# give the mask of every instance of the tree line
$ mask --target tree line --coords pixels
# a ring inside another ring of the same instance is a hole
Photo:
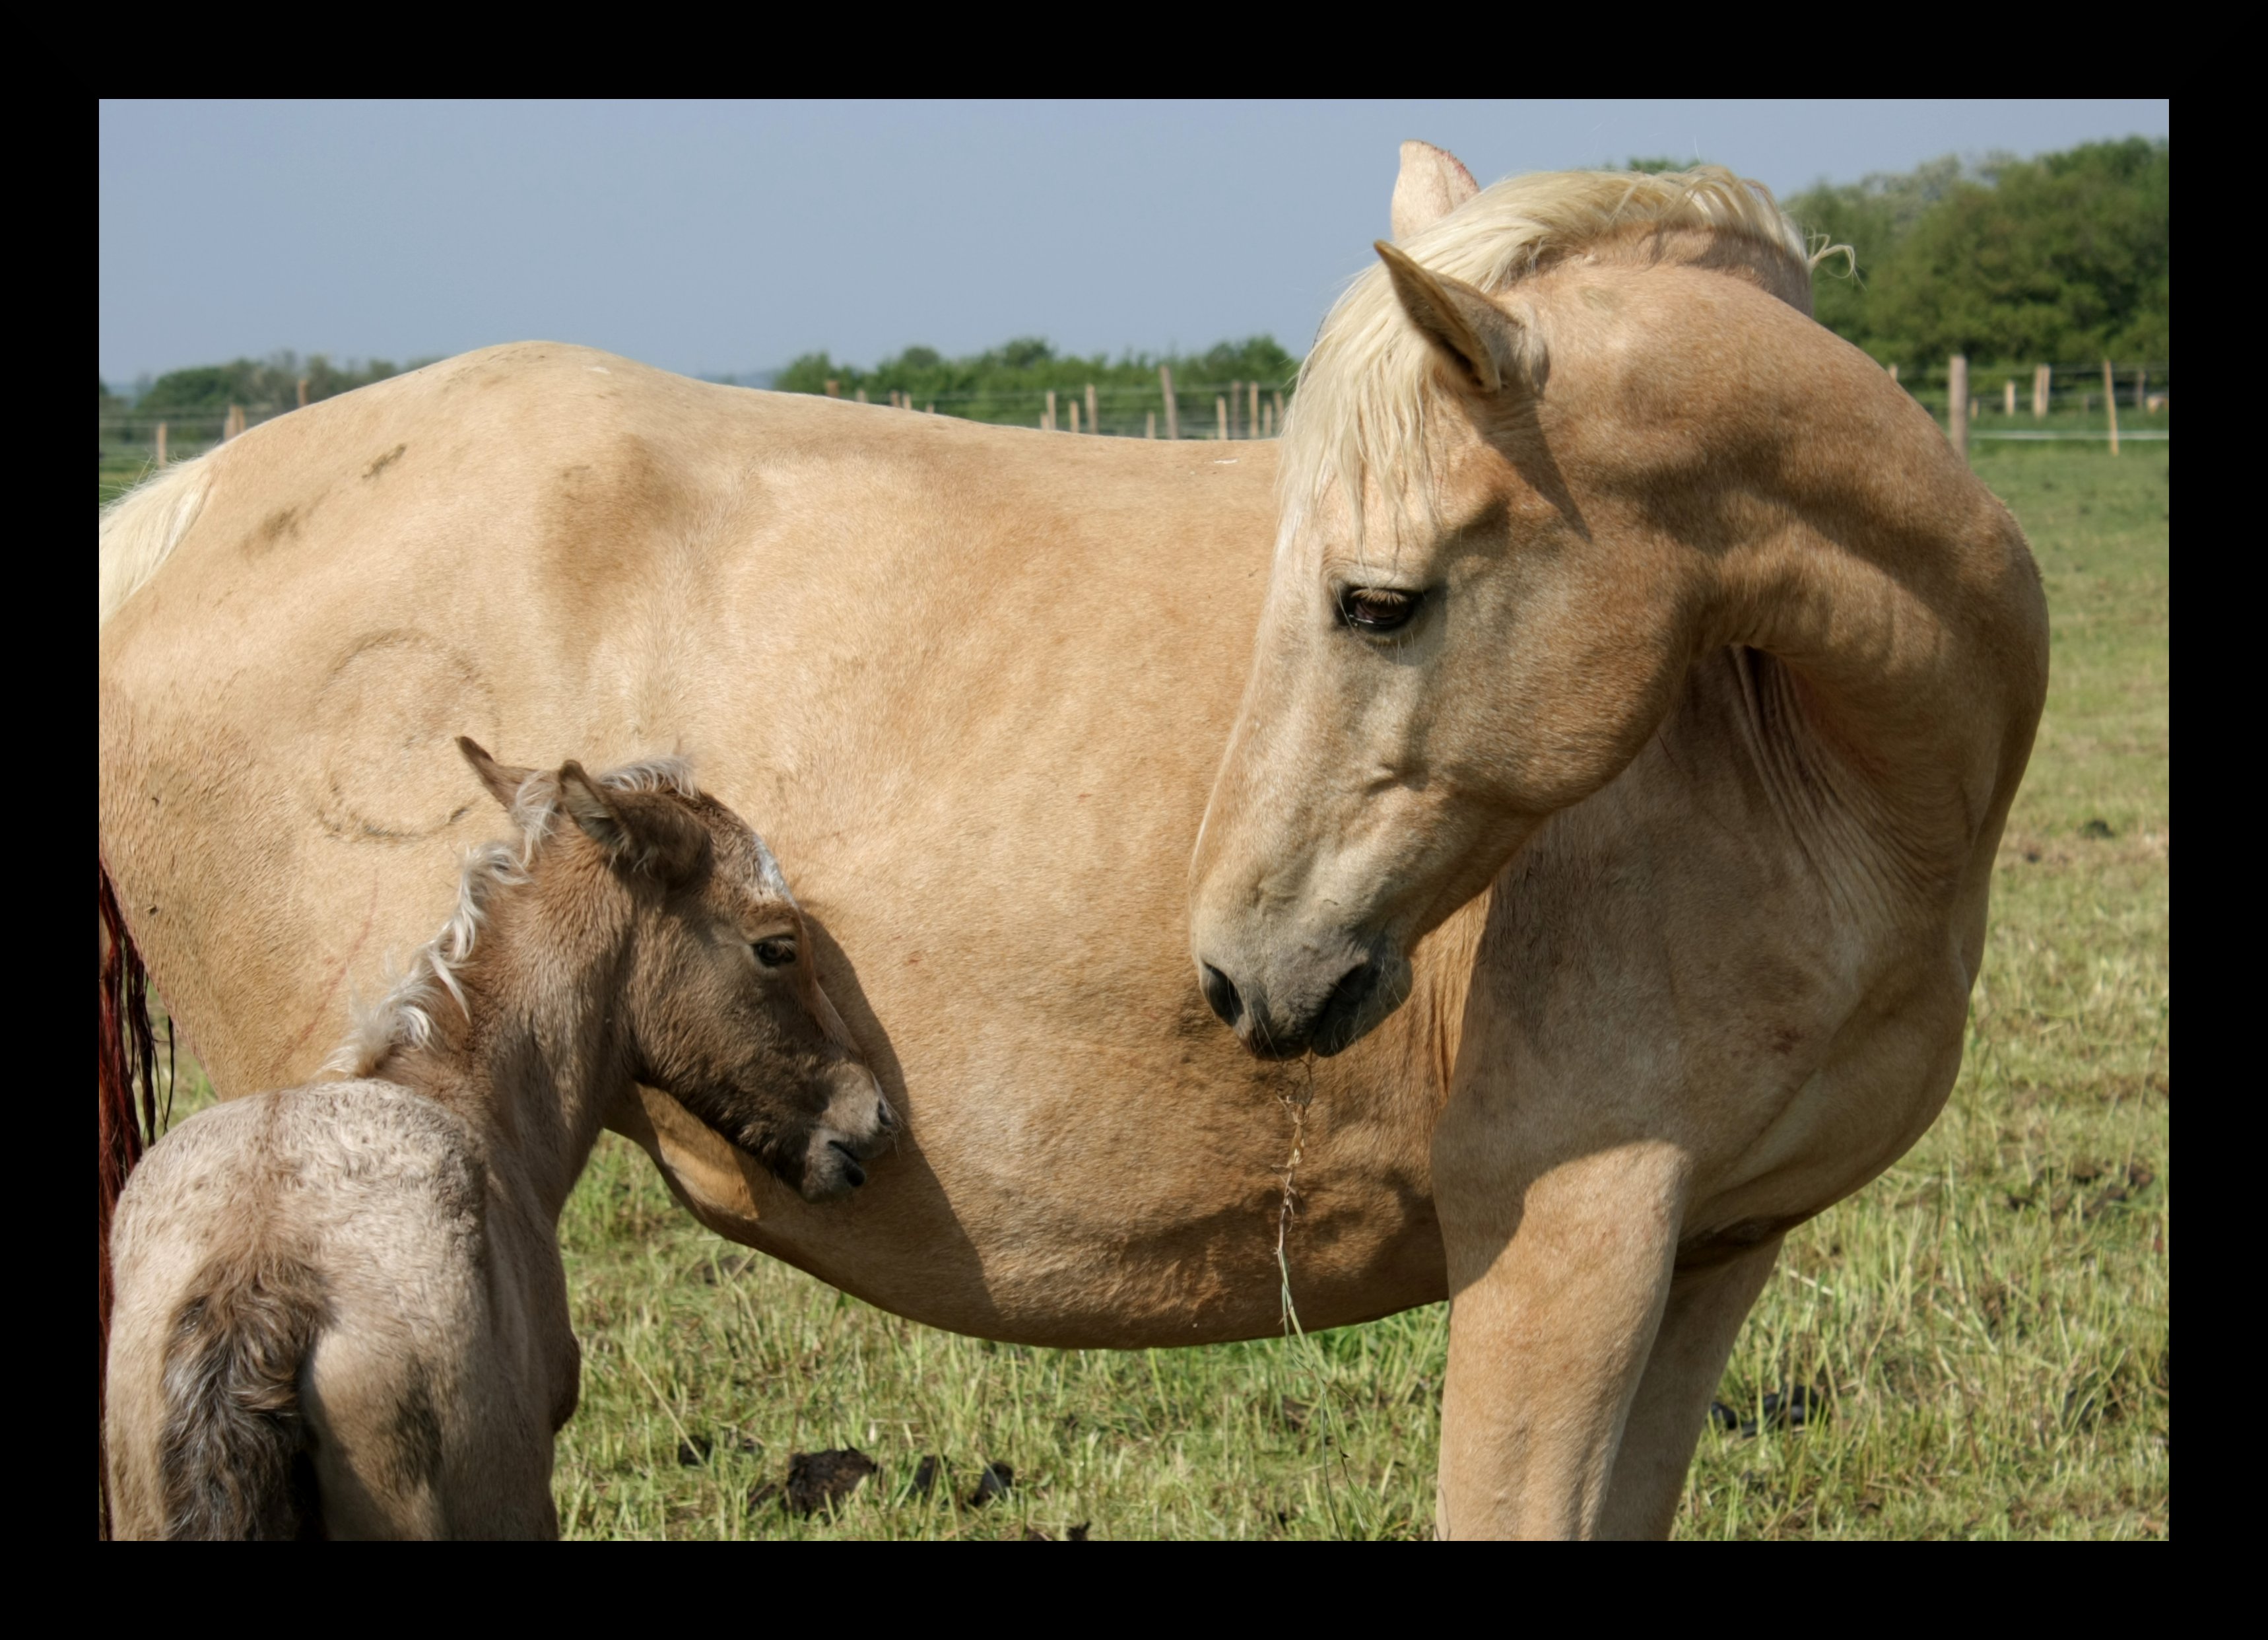
[[[1970,164],[1952,157],[1845,185],[1816,184],[1784,202],[1815,247],[1848,247],[1822,262],[1814,280],[1818,320],[1881,361],[1926,368],[1958,351],[1983,364],[2082,363],[2102,358],[2169,366],[2170,140],[2132,137],[2024,159],[2001,156]],[[1092,383],[1106,404],[1157,393],[1159,366],[1171,366],[1178,387],[1210,395],[1231,380],[1289,390],[1300,360],[1264,335],[1192,353],[1058,354],[1046,339],[1027,337],[956,358],[916,345],[865,369],[816,351],[795,359],[768,382],[777,390],[904,402],[976,420],[1024,422],[1045,391],[1079,395]],[[345,363],[286,353],[172,372],[147,384],[134,400],[137,414],[220,415],[229,404],[281,409],[296,403],[302,380],[310,403],[399,373],[390,360]],[[101,413],[122,410],[124,402],[98,380]],[[1631,170],[1676,170],[1681,161],[1632,159]]]
[[[286,350],[259,362],[241,358],[226,364],[191,367],[172,372],[144,383],[130,402],[137,415],[220,416],[232,404],[267,410],[296,405],[303,380],[308,403],[340,395],[433,361],[414,360],[405,367],[383,359],[335,363],[325,354],[313,354],[303,358]],[[122,411],[129,402],[99,377],[99,414]]]
[[[1117,358],[1058,353],[1043,338],[1020,338],[977,354],[951,359],[925,346],[910,347],[868,369],[836,362],[825,351],[801,356],[777,374],[770,384],[777,390],[855,397],[862,392],[877,403],[900,393],[917,410],[935,404],[939,410],[976,420],[1029,422],[1035,403],[1048,390],[1079,395],[1092,383],[1106,406],[1138,397],[1152,408],[1159,403],[1160,366],[1172,369],[1178,398],[1186,388],[1194,398],[1201,388],[1206,398],[1230,382],[1259,383],[1264,390],[1289,389],[1300,361],[1269,336],[1219,344],[1203,353],[1128,352]]]

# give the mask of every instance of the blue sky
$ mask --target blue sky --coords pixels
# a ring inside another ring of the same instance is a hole
[[[1479,178],[1662,154],[1722,161],[1785,192],[1953,154],[2036,153],[2096,137],[2169,134],[2169,100],[1592,101],[1289,103],[101,103],[99,107],[99,354],[110,380],[283,349],[401,361],[530,336],[587,343],[691,374],[760,370],[816,349],[863,365],[917,342],[957,354],[1034,333],[1076,353],[1189,347],[1266,331],[1300,351],[1334,292],[1383,233],[1400,139],[1418,136],[1457,151]]]

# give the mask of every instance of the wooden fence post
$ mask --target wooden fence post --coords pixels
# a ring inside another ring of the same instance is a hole
[[[1149,410],[1145,415],[1145,439],[1155,440],[1157,436],[1157,412]]]
[[[1285,419],[1285,410],[1282,391],[1277,391],[1272,394],[1272,425],[1277,434],[1280,437]]]
[[[1179,438],[1178,413],[1172,373],[1169,366],[1161,365],[1159,371],[1166,419],[1166,439],[1176,441]]]
[[[155,431],[155,464],[162,468],[167,462],[167,424],[162,420],[157,424]]]
[[[1068,407],[1068,430],[1073,436],[1081,432],[1081,420],[1080,405],[1078,398],[1073,398]]]
[[[1042,430],[1054,431],[1057,426],[1057,395],[1055,390],[1048,389],[1045,393],[1045,402],[1042,424]]]
[[[1097,393],[1094,384],[1090,382],[1086,385],[1085,392],[1087,430],[1091,435],[1100,433]]]
[[[2107,357],[2102,363],[2102,372],[2108,420],[2110,453],[2115,456],[2118,454],[2120,447],[2117,411],[2115,381],[2111,362]]]
[[[1968,454],[1969,376],[1968,361],[1964,354],[1956,353],[1950,358],[1948,365],[1948,436],[1955,450],[1965,462]]]
[[[2004,382],[2004,414],[2012,419],[2016,412],[2016,403],[2017,392],[2015,381],[2012,377]]]
[[[824,383],[825,395],[832,398],[840,397],[840,382],[835,379],[827,379]]]
[[[857,402],[863,404],[869,403],[868,393],[865,388],[861,387],[856,390],[855,397]]]
[[[1898,383],[1900,379],[1900,366],[1894,361],[1887,366],[1889,376],[1893,384]]]
[[[297,407],[305,408],[308,402],[309,378],[302,376],[297,380]]]
[[[1262,404],[1260,385],[1256,381],[1248,384],[1248,437],[1256,439],[1263,436],[1261,423]]]
[[[1230,438],[1227,402],[1225,396],[1216,395],[1217,439],[1225,441]]]
[[[934,402],[930,402],[926,407],[925,413],[934,415],[936,412],[936,407]]]
[[[2046,365],[2040,365],[2035,369],[2032,390],[2032,413],[2036,420],[2044,419],[2049,410],[2051,379],[2051,368]]]
[[[1233,439],[1241,436],[1237,430],[1238,419],[1242,405],[1242,385],[1241,381],[1233,380],[1229,386],[1227,399],[1229,414],[1228,429],[1226,437]]]
[[[2134,393],[2134,403],[2138,417],[2144,413],[2146,406],[2146,363],[2136,366]]]

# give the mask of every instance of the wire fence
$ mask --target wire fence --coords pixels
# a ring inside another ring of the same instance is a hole
[[[2110,441],[2114,413],[2119,438],[2146,441],[2170,440],[2170,369],[2166,362],[1986,366],[1948,360],[1918,366],[1889,365],[1889,375],[1956,437],[1986,441]],[[1164,370],[1154,385],[1089,384],[1070,388],[1000,389],[915,398],[892,391],[886,402],[901,410],[1087,435],[1232,440],[1276,436],[1286,409],[1289,389],[1269,383],[1238,381],[1180,383]],[[105,493],[120,490],[158,465],[192,456],[296,407],[254,404],[189,410],[111,410],[98,416],[99,470]],[[1966,428],[1955,429],[1949,417],[1957,395],[1966,408]]]
[[[1957,392],[1966,408],[1967,440],[2023,441],[2110,441],[2114,413],[2120,439],[2146,441],[2170,440],[2170,367],[2165,361],[2096,361],[2081,364],[1982,364],[1950,358],[1919,366],[1889,365],[1892,377],[1951,432],[1951,410]]]

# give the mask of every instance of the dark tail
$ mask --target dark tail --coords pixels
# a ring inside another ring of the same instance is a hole
[[[313,1343],[323,1308],[320,1285],[311,1272],[295,1260],[271,1259],[218,1261],[201,1274],[170,1332],[164,1366],[164,1418],[158,1459],[168,1539],[284,1539],[320,1534],[320,1517],[309,1466],[298,1378]]]
[[[147,973],[129,931],[107,870],[99,859],[99,1294],[98,1411],[100,1534],[109,1534],[110,1514],[99,1432],[114,1289],[110,1252],[111,1223],[127,1177],[159,1130],[156,1045],[149,1007]]]

